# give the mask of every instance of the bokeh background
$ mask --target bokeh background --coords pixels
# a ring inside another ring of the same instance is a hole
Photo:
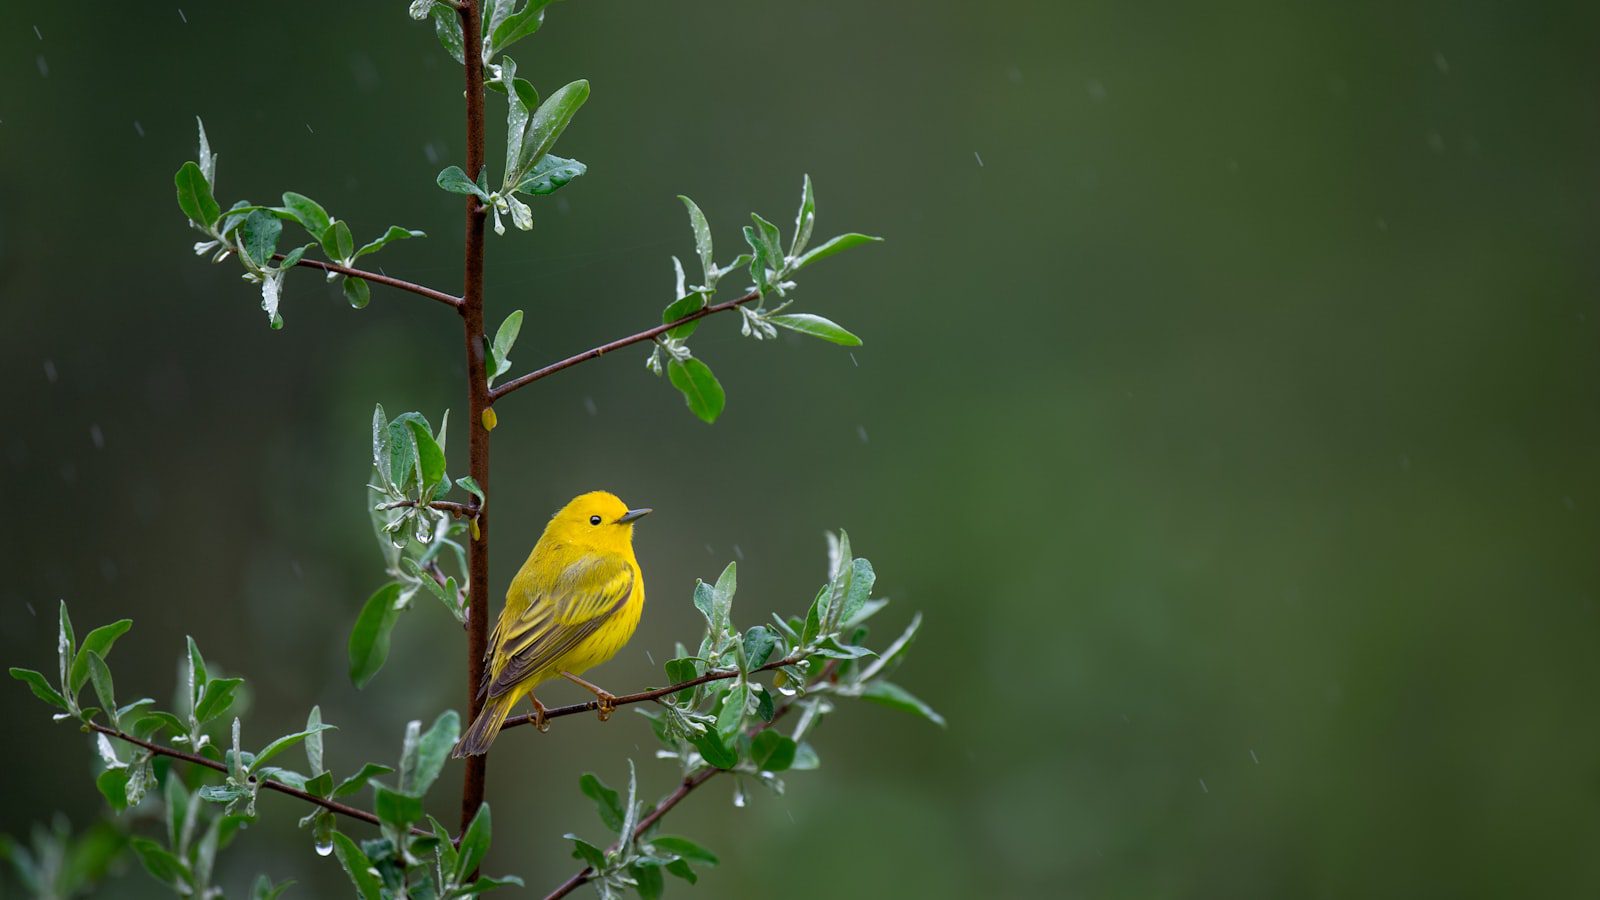
[[[1600,675],[1597,288],[1597,6],[1583,3],[718,3],[562,3],[514,57],[542,90],[586,76],[595,92],[560,146],[591,173],[535,207],[536,230],[489,241],[490,319],[526,308],[517,371],[649,325],[671,296],[670,254],[693,255],[679,192],[703,205],[726,258],[751,208],[788,227],[803,171],[817,182],[820,235],[856,229],[889,237],[804,273],[800,301],[866,337],[855,353],[799,337],[757,346],[714,319],[694,339],[730,394],[723,421],[703,426],[634,349],[554,377],[501,403],[494,453],[497,594],[554,508],[579,490],[605,486],[659,511],[638,533],[652,598],[640,635],[595,678],[616,690],[657,683],[674,641],[695,635],[691,584],[740,559],[739,620],[802,608],[824,575],[824,530],[844,525],[893,600],[885,628],[923,610],[927,625],[900,680],[945,712],[948,731],[879,707],[847,707],[818,734],[824,768],[739,811],[715,782],[672,818],[725,858],[694,890],[707,897],[914,896],[1238,897],[1591,896],[1600,890]],[[50,670],[58,597],[84,627],[129,614],[137,624],[112,657],[121,692],[169,696],[184,634],[254,686],[250,730],[262,738],[291,729],[321,703],[336,769],[395,756],[405,722],[462,702],[462,636],[443,610],[425,599],[401,622],[388,668],[362,693],[343,674],[346,631],[381,572],[363,511],[371,405],[453,415],[452,470],[464,469],[459,321],[431,303],[382,289],[357,313],[310,272],[289,278],[283,331],[268,331],[253,287],[191,255],[170,174],[194,153],[193,116],[206,119],[225,203],[307,192],[366,237],[395,222],[430,232],[375,257],[387,272],[457,288],[461,205],[431,182],[462,154],[459,75],[404,3],[180,3],[48,4],[14,10],[0,29],[0,373],[6,417],[0,660]],[[617,784],[635,757],[651,794],[671,786],[640,720],[509,733],[489,767],[497,824],[489,870],[524,874],[535,897],[573,869],[561,833],[599,830],[575,780],[588,769]],[[0,829],[17,835],[61,809],[80,827],[100,815],[86,742],[15,683],[0,692],[8,734]],[[344,876],[293,827],[297,803],[268,795],[262,820],[225,855],[223,882],[237,893],[257,871],[300,880],[299,896],[341,896]],[[104,887],[104,896],[156,896],[137,867]],[[453,813],[456,763],[430,800]]]

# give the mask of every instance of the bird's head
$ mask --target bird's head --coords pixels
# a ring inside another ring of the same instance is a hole
[[[563,542],[617,552],[623,551],[630,547],[634,521],[653,511],[649,508],[631,509],[615,495],[605,491],[594,491],[577,496],[554,515],[547,529]]]

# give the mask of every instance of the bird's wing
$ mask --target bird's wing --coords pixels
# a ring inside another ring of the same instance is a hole
[[[499,645],[508,661],[487,686],[487,695],[492,698],[504,694],[525,678],[552,664],[599,628],[633,593],[635,582],[634,568],[621,555],[604,554],[580,559],[564,569],[547,590],[534,597],[523,615],[502,624]]]

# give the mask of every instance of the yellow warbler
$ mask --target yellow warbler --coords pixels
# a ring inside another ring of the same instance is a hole
[[[489,641],[488,668],[479,694],[486,699],[481,712],[452,751],[455,758],[486,753],[513,707],[526,695],[533,701],[537,725],[544,731],[544,707],[532,693],[539,684],[562,676],[597,694],[601,720],[610,717],[616,697],[577,677],[586,670],[610,659],[633,636],[646,598],[641,574],[632,546],[633,522],[652,511],[648,508],[630,509],[614,494],[598,490],[578,496],[555,514],[509,587],[504,608]]]

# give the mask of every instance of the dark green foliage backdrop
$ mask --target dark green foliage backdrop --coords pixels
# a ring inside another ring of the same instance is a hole
[[[658,511],[638,532],[651,599],[639,637],[595,678],[615,691],[656,683],[674,640],[698,635],[689,590],[737,557],[745,614],[802,607],[823,576],[823,529],[845,525],[896,603],[884,628],[926,612],[916,656],[898,678],[942,709],[952,727],[844,710],[817,737],[827,767],[738,812],[715,785],[673,815],[726,860],[699,888],[704,896],[811,897],[837,877],[850,895],[1295,896],[1574,895],[1600,890],[1596,606],[1600,354],[1596,354],[1596,7],[1580,4],[939,3],[569,3],[556,8],[519,71],[547,90],[581,74],[595,92],[562,144],[590,173],[536,208],[535,233],[489,240],[489,318],[527,308],[516,372],[651,324],[671,295],[670,253],[693,253],[677,193],[694,195],[728,247],[752,207],[785,222],[805,170],[816,180],[821,232],[858,228],[890,239],[821,267],[801,285],[804,308],[838,318],[867,341],[854,352],[791,336],[774,353],[739,339],[733,317],[708,322],[695,341],[730,393],[722,421],[703,426],[633,350],[555,377],[502,402],[495,446],[497,594],[553,508],[580,490],[604,486]],[[115,654],[119,688],[166,698],[186,632],[232,673],[250,675],[261,734],[290,731],[320,702],[333,765],[392,756],[405,722],[463,702],[461,637],[446,612],[423,602],[400,625],[391,664],[359,694],[343,675],[346,629],[381,575],[362,506],[371,407],[464,412],[455,316],[389,290],[355,313],[310,271],[289,276],[283,332],[266,329],[255,288],[191,256],[170,173],[193,154],[193,115],[206,118],[227,198],[305,191],[368,235],[395,221],[430,232],[379,257],[386,271],[458,291],[460,203],[432,182],[462,151],[459,78],[403,3],[49,5],[15,12],[0,30],[0,368],[7,416],[0,660],[48,670],[59,597],[84,627],[129,614],[137,623]],[[641,721],[626,711],[605,727],[578,718],[506,735],[489,766],[497,830],[489,867],[551,886],[574,867],[559,836],[593,815],[575,780],[587,768],[618,784],[633,754],[650,794],[670,785]],[[58,807],[84,825],[98,810],[85,743],[13,682],[0,695],[10,734],[0,828],[17,835]],[[257,871],[300,880],[302,896],[345,889],[338,867],[307,852],[292,800],[263,797],[264,820],[224,860],[235,890]],[[116,895],[154,890],[133,871]]]

